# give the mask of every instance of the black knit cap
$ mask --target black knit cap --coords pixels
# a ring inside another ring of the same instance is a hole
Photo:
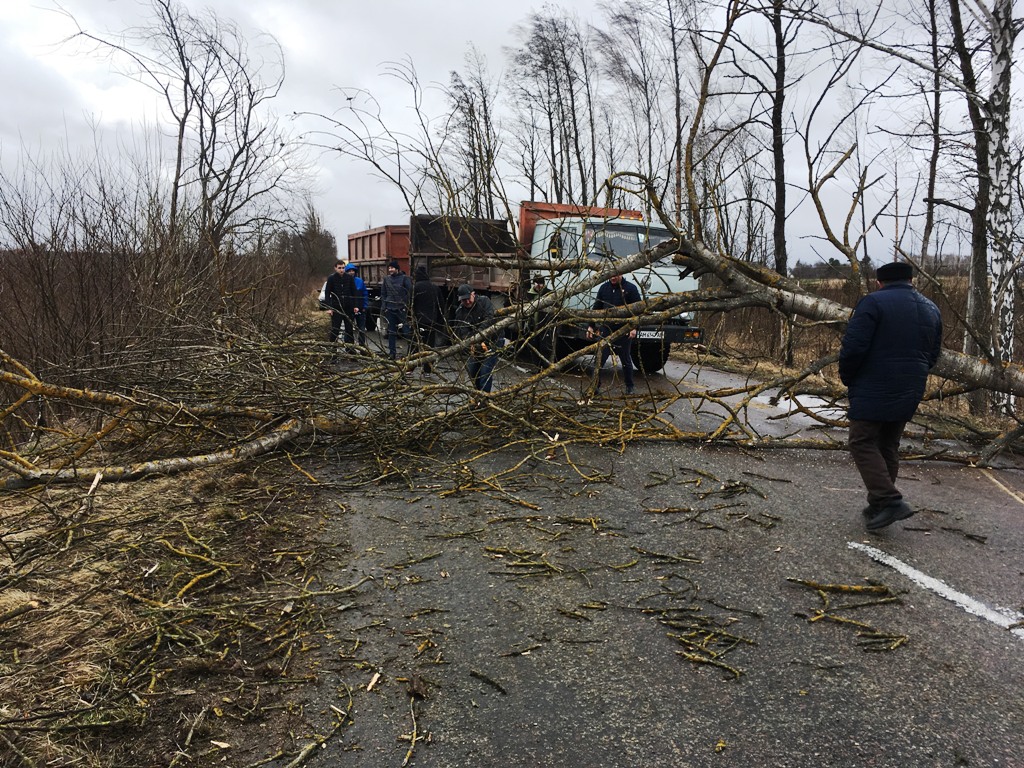
[[[910,263],[904,262],[892,262],[878,267],[876,271],[876,279],[881,282],[890,282],[907,281],[912,279],[914,274],[913,267]]]

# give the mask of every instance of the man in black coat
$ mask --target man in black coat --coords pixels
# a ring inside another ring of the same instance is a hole
[[[632,394],[634,390],[632,346],[638,332],[633,328],[606,344],[602,344],[597,369],[597,383],[595,392],[600,392],[600,372],[614,347],[623,369],[623,377],[627,394]],[[620,275],[614,275],[598,289],[593,309],[598,310],[612,309],[641,301],[639,289]],[[625,325],[624,321],[616,320],[603,323],[598,329],[592,323],[587,327],[587,340],[598,336],[604,338],[613,334]]]
[[[332,351],[341,331],[343,324],[345,330],[344,339],[346,343],[354,343],[353,323],[355,318],[357,300],[357,292],[355,282],[354,272],[347,270],[344,261],[338,261],[335,265],[334,273],[328,277],[324,289],[324,307],[331,312],[331,328],[329,334],[329,340],[332,345]]]
[[[457,293],[458,306],[455,312],[452,327],[453,332],[458,339],[467,339],[489,329],[495,323],[495,309],[487,296],[479,296],[469,285],[464,284],[459,286]],[[497,361],[497,343],[492,335],[470,345],[467,371],[475,389],[487,393],[491,392],[493,384],[492,372]]]
[[[848,324],[839,355],[839,375],[849,394],[849,444],[851,455],[867,489],[868,507],[864,509],[868,531],[878,530],[914,514],[895,486],[899,465],[899,444],[905,425],[913,416],[923,395],[928,373],[938,360],[942,341],[942,319],[936,305],[916,291],[912,285],[913,269],[909,263],[894,262],[880,267],[875,271],[879,289],[860,299]]]
[[[427,269],[420,265],[415,272],[416,279],[413,285],[412,308],[415,328],[421,351],[433,349],[436,345],[437,330],[441,326],[442,318],[442,298],[440,288],[431,281]],[[431,367],[429,363],[423,363],[423,373],[431,373]]]

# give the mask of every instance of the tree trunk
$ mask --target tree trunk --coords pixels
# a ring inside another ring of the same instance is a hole
[[[967,89],[967,106],[975,141],[975,162],[977,170],[977,189],[974,207],[971,211],[971,250],[967,312],[967,321],[980,338],[990,339],[992,324],[988,260],[987,229],[990,203],[991,177],[989,170],[989,135],[986,129],[986,116],[978,95],[977,80],[973,66],[973,52],[968,45],[963,25],[959,0],[949,0],[954,47],[959,58],[963,82]],[[993,351],[991,343],[986,349],[981,349],[975,337],[965,333],[964,353],[993,359]],[[987,394],[978,392],[968,398],[972,412],[981,413],[987,410]]]
[[[992,307],[995,327],[993,336],[999,361],[1005,365],[1012,360],[1015,323],[1016,266],[1011,239],[1013,234],[1010,210],[1011,200],[1011,173],[1012,161],[1009,147],[1010,95],[1013,48],[1016,32],[1012,17],[1013,0],[996,0],[990,18],[990,37],[992,49],[991,89],[988,104],[988,128],[991,181],[991,203],[989,213],[989,221],[993,242],[992,277]],[[1008,413],[1013,411],[1013,397],[998,392],[994,397],[994,404],[998,409]]]

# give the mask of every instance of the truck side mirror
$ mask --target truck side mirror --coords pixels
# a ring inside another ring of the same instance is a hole
[[[562,249],[561,236],[557,233],[550,238],[548,249],[548,254],[550,259],[561,259]]]

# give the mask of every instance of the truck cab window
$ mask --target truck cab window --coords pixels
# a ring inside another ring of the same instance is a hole
[[[622,258],[634,255],[639,251],[639,245],[636,228],[604,224],[591,224],[587,226],[584,236],[587,257],[593,260]]]

